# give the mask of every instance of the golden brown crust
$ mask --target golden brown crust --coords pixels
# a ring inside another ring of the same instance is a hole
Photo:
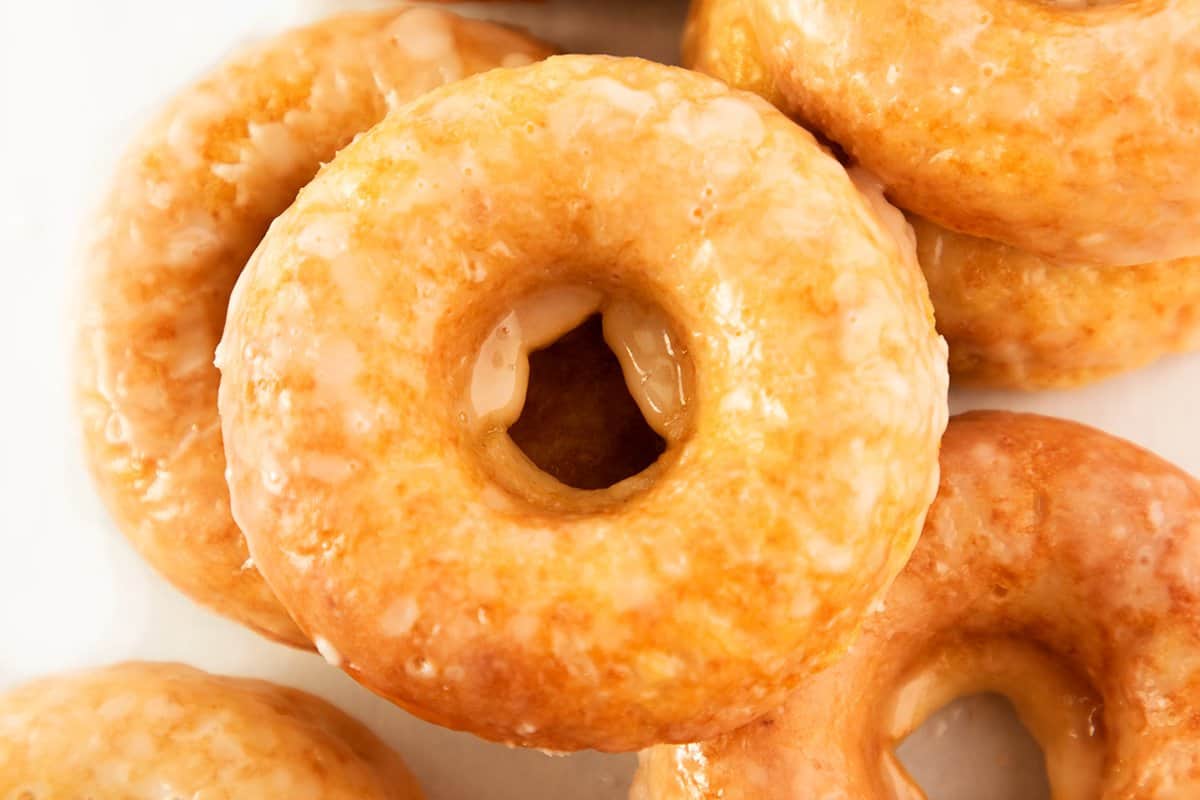
[[[429,719],[496,739],[555,749],[630,749],[655,741],[684,741],[730,728],[767,709],[795,681],[840,651],[861,614],[904,561],[934,487],[937,442],[945,419],[944,345],[935,334],[921,273],[839,166],[803,131],[765,103],[697,74],[629,58],[560,57],[520,70],[495,71],[431,93],[345,149],[280,217],[237,286],[221,348],[221,405],[235,514],[263,571],[296,619],[356,679]],[[654,468],[593,498],[588,513],[576,493],[547,486],[537,505],[499,488],[459,415],[466,371],[485,336],[512,305],[550,283],[615,287],[657,303],[678,333],[695,372],[696,396],[688,431]]]
[[[1192,0],[1137,0],[1082,9],[1008,0],[955,0],[935,4],[924,0],[751,0],[744,5],[760,45],[761,59],[786,109],[841,145],[854,159],[882,178],[896,204],[953,230],[1000,241],[1047,258],[1076,263],[1128,265],[1200,255],[1200,183],[1189,178],[1200,170],[1200,82],[1200,4]]]
[[[729,0],[693,0],[689,8],[681,46],[682,64],[687,67],[721,79],[733,87],[753,92],[777,107],[783,107],[784,99],[777,92],[772,75],[762,57],[754,25],[747,13],[747,5]]]
[[[952,232],[915,216],[908,217],[916,235],[918,257],[930,288],[939,330],[949,343],[951,376],[959,384],[1030,389],[1077,386],[1142,366],[1163,356],[1200,349],[1200,257],[1125,267],[1063,266],[1001,244]]]
[[[257,680],[214,676],[180,664],[129,663],[34,681],[0,696],[0,797],[25,799],[94,797],[115,800],[156,800],[163,797],[214,798],[320,798],[324,800],[420,800],[421,792],[400,758],[364,726],[326,702],[303,692]]]
[[[1200,789],[1200,582],[1195,566],[1200,549],[1200,484],[1177,468],[1133,445],[1076,423],[1006,412],[976,412],[953,418],[943,439],[941,486],[914,555],[867,623],[848,656],[804,686],[779,710],[732,734],[699,745],[655,749],[644,754],[638,793],[648,800],[781,798],[854,798],[890,796],[886,782],[908,780],[890,753],[897,740],[922,721],[900,706],[914,704],[922,715],[959,693],[998,690],[1012,695],[1027,724],[1044,745],[1054,797],[1163,800],[1195,796]]]
[[[1063,264],[993,241],[954,232],[911,213],[907,216],[916,234],[918,256],[934,302],[938,328],[950,346],[951,378],[965,384],[1030,389],[1080,385],[1144,365],[1165,355],[1200,348],[1200,258],[1184,258],[1121,268]],[[760,95],[786,111],[790,102],[774,83],[749,16],[749,5],[728,0],[695,0],[684,36],[684,64]]]
[[[291,203],[297,191],[335,152],[397,105],[443,82],[505,63],[527,63],[549,53],[543,46],[504,28],[462,19],[442,11],[402,9],[378,13],[345,15],[283,34],[236,56],[173,100],[121,162],[90,251],[79,341],[78,390],[87,456],[101,494],[124,534],[157,569],[192,598],[271,637],[296,646],[310,647],[248,560],[247,548],[229,513],[216,400],[218,374],[211,364],[233,282],[273,218]]]

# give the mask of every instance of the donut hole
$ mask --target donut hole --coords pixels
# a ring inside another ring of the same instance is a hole
[[[627,387],[619,360],[604,340],[601,314],[595,314],[548,346],[530,353],[528,389],[520,417],[507,431],[512,440],[534,465],[568,487],[587,490],[603,489],[642,472],[658,460],[666,448],[666,441],[650,427]]]
[[[923,790],[928,800],[1049,800],[1051,795],[1044,754],[1038,743],[1020,720],[1012,703],[1002,694],[986,693],[959,698],[936,711],[896,747],[896,755],[912,778]]]
[[[480,314],[480,332],[464,340],[474,342],[455,384],[460,387],[458,419],[481,458],[480,466],[499,487],[541,509],[585,513],[607,510],[652,487],[678,456],[690,430],[695,393],[693,368],[675,320],[653,297],[662,295],[622,282],[587,278],[577,281],[516,289],[500,285],[488,298],[490,307]]]

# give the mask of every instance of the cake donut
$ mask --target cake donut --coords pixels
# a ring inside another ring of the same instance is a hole
[[[1145,365],[1161,356],[1200,348],[1200,258],[1185,258],[1124,267],[1106,267],[1061,263],[994,241],[957,233],[912,213],[906,215],[915,232],[917,253],[933,299],[939,330],[949,343],[951,377],[961,384],[1030,389],[1079,385]],[[684,63],[739,88],[755,92],[782,109],[788,104],[765,64],[745,4],[721,0],[698,0],[691,8],[684,38]],[[864,170],[859,170],[873,191],[877,181]]]
[[[724,0],[702,0],[694,12],[686,64],[700,68],[716,49],[726,51],[718,60],[772,86],[779,106],[838,143],[857,161],[882,178],[895,204],[956,231],[996,240],[1048,258],[1075,263],[1129,265],[1200,255],[1200,164],[1200,3],[1190,0],[1103,3],[990,0],[932,3],[921,0],[755,0],[723,6]],[[710,12],[736,19],[736,25],[710,24]],[[745,48],[748,36],[756,43],[757,60]]]
[[[161,798],[282,798],[334,800],[421,800],[421,792],[400,758],[361,724],[324,701],[303,692],[262,681],[215,676],[177,663],[127,663],[98,669],[40,679],[0,695],[0,797],[16,800],[54,800],[58,798],[126,798],[130,800],[157,800]]]
[[[122,160],[89,248],[79,334],[77,382],[86,454],[99,491],[122,531],[155,568],[195,600],[270,637],[298,646],[310,646],[252,566],[244,541],[229,512],[216,399],[218,374],[212,363],[234,281],[273,218],[286,208],[322,162],[400,103],[442,83],[503,64],[524,64],[549,54],[543,46],[511,30],[428,9],[400,9],[386,12],[344,15],[269,39],[235,56],[171,101]]]
[[[942,445],[941,486],[912,559],[873,613],[848,656],[801,687],[783,706],[742,729],[702,744],[654,748],[644,753],[634,798],[649,800],[924,797],[893,755],[893,748],[931,713],[958,696],[993,691],[1008,695],[1025,725],[1043,747],[1052,796],[1066,800],[1196,797],[1200,791],[1200,583],[1195,566],[1200,547],[1200,485],[1183,471],[1127,442],[1075,423],[1040,416],[979,411],[952,418]]]
[[[1123,267],[1064,266],[993,241],[955,233],[916,216],[908,217],[916,236],[918,257],[927,280],[936,313],[938,328],[949,344],[950,372],[956,384],[1032,389],[1077,386],[1142,366],[1163,356],[1200,349],[1200,257]]]
[[[369,688],[433,722],[510,743],[556,750],[628,750],[663,741],[689,741],[735,727],[778,704],[796,682],[843,651],[865,611],[905,562],[936,486],[936,449],[946,418],[945,352],[909,242],[896,239],[840,166],[804,131],[766,103],[696,73],[634,59],[567,55],[521,69],[497,70],[433,91],[393,114],[338,155],[275,223],[237,283],[219,352],[221,413],[234,514],[271,588],[326,657]],[[535,467],[507,434],[528,393],[529,356],[597,313],[632,397],[666,449],[646,470],[601,489],[572,489]]]

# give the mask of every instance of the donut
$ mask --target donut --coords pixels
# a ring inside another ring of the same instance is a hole
[[[906,560],[936,486],[936,450],[946,416],[945,352],[909,242],[897,240],[840,166],[804,131],[766,103],[699,74],[635,59],[569,56],[477,76],[418,98],[341,152],[277,220],[237,283],[218,355],[221,411],[233,512],[272,590],[326,657],[368,688],[428,720],[498,741],[553,750],[632,750],[653,742],[690,741],[730,729],[777,705],[796,682],[843,651],[866,609]],[[665,446],[649,468],[603,488],[574,489],[536,467],[508,434],[529,392],[530,356],[597,314],[632,399]]]
[[[951,375],[956,384],[1028,389],[1078,386],[1145,365],[1163,356],[1200,349],[1200,257],[1125,267],[1064,266],[996,242],[956,233],[911,215],[918,253],[935,308],[939,332],[948,340]]]
[[[400,758],[364,726],[326,702],[307,693],[258,680],[215,676],[179,663],[126,663],[93,670],[39,679],[0,695],[0,796],[17,800],[53,800],[57,798],[318,798],[325,800],[420,800],[422,792]]]
[[[950,374],[957,384],[1026,389],[1078,386],[1144,365],[1162,356],[1200,348],[1200,258],[1125,267],[1063,266],[999,243],[955,233],[914,215],[905,218],[887,203],[879,180],[857,166],[849,174],[863,193],[874,202],[901,236],[908,228],[935,307],[938,330],[948,340]]]
[[[951,377],[958,384],[1027,389],[1078,386],[1147,364],[1165,355],[1200,348],[1200,258],[1185,258],[1124,267],[1105,267],[1061,263],[994,241],[955,232],[912,213],[906,215],[915,233],[917,254],[931,293],[939,330],[949,344]],[[691,7],[684,40],[684,63],[737,87],[754,92],[782,108],[787,104],[764,64],[744,5],[723,0],[700,0]],[[875,178],[857,167],[862,188],[875,193]]]
[[[322,162],[400,103],[442,83],[503,64],[525,64],[548,54],[546,48],[510,30],[428,9],[400,9],[386,12],[344,15],[264,41],[235,56],[175,98],[148,128],[120,163],[87,252],[76,373],[85,452],[99,492],[123,533],[158,571],[195,600],[276,640],[311,647],[254,569],[241,534],[230,515],[216,400],[218,374],[212,363],[234,281],[273,218],[284,210]]]
[[[785,108],[786,100],[777,89],[772,71],[768,67],[763,55],[750,10],[746,4],[735,0],[692,0],[689,6],[681,43],[681,61],[684,66],[720,79],[733,87],[752,92],[765,99],[777,108]]]
[[[636,800],[778,798],[924,797],[894,757],[893,748],[931,713],[957,696],[993,691],[1008,695],[1025,725],[1042,746],[1053,798],[1194,798],[1200,791],[1200,578],[1194,566],[1200,551],[1200,483],[1169,463],[1127,442],[1079,424],[1027,414],[976,412],[952,418],[942,444],[940,489],[911,560],[872,615],[847,657],[802,686],[779,709],[734,732],[705,743],[645,751],[633,796]]]
[[[1200,3],[1190,0],[1107,3],[928,0],[751,0],[698,0],[689,29],[685,64],[701,69],[712,65],[772,86],[778,106],[838,143],[852,158],[882,178],[894,203],[955,231],[1002,242],[1062,262],[1114,265],[1141,264],[1200,255],[1200,183],[1193,179],[1200,166]]]

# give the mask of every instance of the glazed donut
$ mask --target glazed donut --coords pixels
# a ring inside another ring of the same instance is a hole
[[[953,418],[943,440],[941,485],[913,557],[866,624],[848,656],[798,689],[780,709],[735,732],[707,743],[644,752],[634,797],[640,800],[778,798],[924,798],[893,755],[893,747],[942,705],[959,696],[994,690],[1009,696],[1026,726],[1043,747],[1052,796],[1062,800],[1186,798],[1200,794],[1200,581],[1195,566],[1200,547],[1200,484],[1182,471],[1132,444],[1075,423],[1031,415],[982,411]]]
[[[219,352],[221,410],[234,514],[264,575],[292,615],[328,658],[371,689],[429,720],[496,740],[556,750],[626,750],[661,741],[688,741],[732,728],[776,705],[792,685],[842,651],[865,610],[906,560],[936,485],[936,452],[946,413],[945,353],[909,243],[895,240],[838,164],[807,133],[759,99],[694,73],[634,59],[572,56],[478,76],[423,96],[341,151],[276,222],[238,282]],[[602,490],[573,490],[535,468],[504,431],[519,416],[528,385],[529,355],[597,312],[633,398],[667,447],[650,468]]]
[[[1081,385],[1147,364],[1161,356],[1200,349],[1200,257],[1126,267],[1063,266],[1002,244],[956,233],[911,215],[919,257],[935,308],[938,328],[949,344],[950,373],[956,384],[1032,389]]]
[[[1200,348],[1200,258],[1186,258],[1127,267],[1098,267],[1062,264],[989,240],[956,233],[910,213],[907,218],[915,232],[917,253],[931,293],[940,332],[949,341],[951,378],[963,384],[1030,389],[1079,385],[1142,366],[1162,356]],[[701,0],[692,6],[684,39],[684,62],[735,87],[752,91],[779,106],[787,104],[764,66],[744,5],[723,0]],[[874,181],[865,176],[859,187],[874,191]]]
[[[1001,0],[855,0],[762,0],[724,5],[728,0],[699,0],[689,28],[685,64],[704,70],[710,64],[773,87],[779,107],[825,134],[884,181],[893,202],[951,229],[1003,242],[1045,257],[1067,262],[1128,265],[1200,255],[1200,136],[1200,4],[1193,0],[1147,0],[1106,4]]]
[[[421,800],[421,791],[399,757],[360,723],[322,700],[305,693],[258,680],[219,677],[180,664],[128,663],[89,671],[41,679],[0,695],[0,797],[16,800],[54,800],[58,798],[214,798],[320,798],[324,800]]]
[[[234,57],[178,97],[152,123],[121,163],[89,253],[79,341],[78,387],[86,453],[98,488],[121,530],[154,567],[192,598],[273,638],[298,646],[310,646],[251,565],[244,542],[229,513],[216,399],[218,374],[211,363],[235,279],[272,219],[284,209],[325,160],[400,103],[442,83],[499,65],[527,63],[549,53],[543,46],[507,29],[427,9],[402,9],[379,13],[345,15],[276,37]]]

